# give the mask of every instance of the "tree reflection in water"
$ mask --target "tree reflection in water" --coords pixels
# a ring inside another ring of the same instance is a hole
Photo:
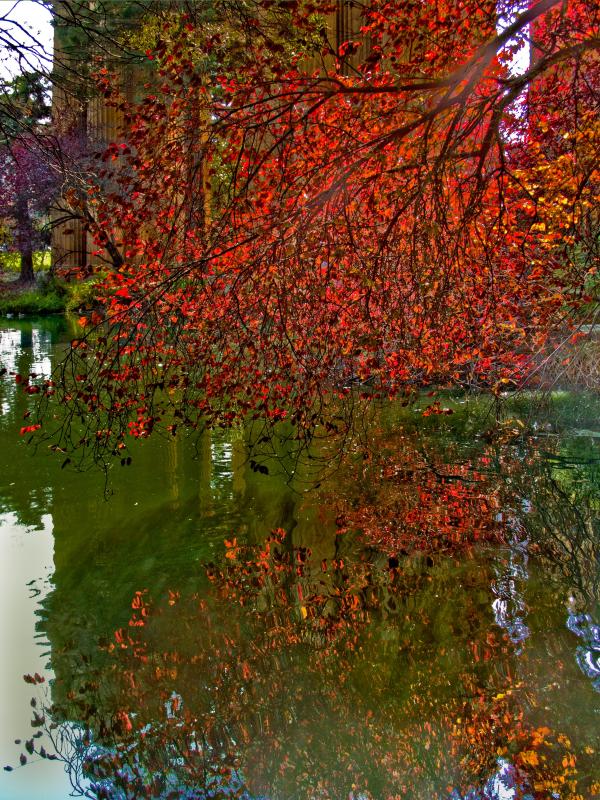
[[[516,647],[516,653],[520,655],[521,649],[520,645],[529,635],[530,631],[524,620],[526,605],[523,594],[528,577],[527,565],[528,561],[528,548],[529,540],[519,520],[510,517],[506,522],[508,555],[505,562],[496,568],[497,576],[492,585],[492,590],[495,598],[492,604],[497,625],[505,630],[510,640]]]
[[[590,614],[576,612],[574,598],[570,598],[567,627],[582,640],[582,644],[577,647],[576,653],[577,661],[583,673],[589,677],[595,689],[600,692],[600,626],[594,623]]]
[[[220,558],[200,569],[195,579],[159,591],[140,585],[131,599],[130,619],[99,650],[84,657],[54,647],[53,664],[57,676],[48,718],[67,729],[74,719],[86,730],[72,750],[58,747],[81,793],[94,798],[319,798],[389,798],[495,800],[594,797],[600,778],[590,684],[583,683],[577,664],[598,690],[598,628],[587,611],[598,603],[598,530],[593,483],[583,467],[564,467],[564,453],[551,457],[521,443],[463,447],[451,442],[433,458],[406,436],[390,439],[358,459],[345,493],[322,491],[319,501],[335,509],[336,529],[322,531],[327,550],[295,540],[293,530],[276,529],[259,543],[232,534]],[[579,598],[561,621],[556,592]]]

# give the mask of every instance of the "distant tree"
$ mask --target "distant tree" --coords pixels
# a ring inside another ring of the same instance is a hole
[[[58,188],[58,177],[40,150],[38,142],[33,137],[21,136],[0,150],[0,201],[13,232],[13,246],[20,256],[20,282],[25,284],[34,282],[33,253],[44,243],[44,235],[35,221],[46,213],[50,203]]]
[[[41,242],[41,235],[35,224],[36,219],[45,213],[58,185],[57,173],[53,170],[44,150],[44,123],[48,122],[50,110],[48,81],[39,73],[25,73],[14,78],[4,89],[0,102],[0,200],[3,210],[3,215],[12,230],[14,246],[21,258],[20,282],[29,284],[34,280],[33,263],[33,252]]]

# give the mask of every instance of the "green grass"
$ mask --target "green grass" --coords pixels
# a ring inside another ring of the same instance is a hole
[[[20,273],[20,254],[15,252],[2,252],[0,255],[0,270],[10,273]],[[38,251],[33,254],[33,264],[35,272],[48,270],[51,265],[51,255],[50,251]]]
[[[83,281],[66,283],[53,276],[49,276],[40,271],[35,285],[28,287],[22,287],[16,282],[9,280],[3,285],[0,281],[0,316],[13,315],[45,315],[65,312],[75,314],[79,314],[94,308],[97,304],[98,288],[99,281],[98,277]]]
[[[19,253],[9,252],[0,252],[0,273],[4,273],[5,278],[0,284],[0,315],[46,315],[64,312],[66,301],[65,290],[56,280],[47,274],[51,264],[51,255],[49,251],[37,251],[33,256],[34,269],[37,274],[37,286],[21,287],[18,282],[13,279],[19,276],[21,259]]]
[[[15,314],[40,315],[45,315],[63,312],[65,309],[65,296],[53,290],[44,293],[44,292],[33,290],[29,290],[18,293],[11,293],[4,296],[0,296],[0,315]]]

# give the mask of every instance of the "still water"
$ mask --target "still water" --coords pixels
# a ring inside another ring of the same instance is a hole
[[[1,800],[63,800],[72,792],[92,798],[268,798],[272,800],[344,799],[499,800],[600,797],[600,463],[598,399],[561,395],[547,408],[522,400],[508,409],[502,427],[491,436],[492,420],[482,402],[445,399],[441,404],[455,413],[430,414],[390,407],[380,409],[348,463],[308,492],[305,480],[290,484],[271,462],[266,475],[249,464],[245,431],[139,443],[131,467],[114,467],[108,497],[99,472],[74,473],[46,449],[34,453],[17,435],[28,400],[5,374],[0,387],[0,664],[0,759],[13,770],[0,772]],[[49,374],[70,338],[65,321],[4,321],[0,327],[0,362],[9,372]]]

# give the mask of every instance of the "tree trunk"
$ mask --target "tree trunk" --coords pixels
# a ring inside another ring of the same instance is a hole
[[[33,227],[26,198],[19,198],[15,208],[16,228],[16,240],[17,248],[21,258],[20,277],[19,282],[22,284],[30,284],[34,282],[35,278],[33,266]]]

